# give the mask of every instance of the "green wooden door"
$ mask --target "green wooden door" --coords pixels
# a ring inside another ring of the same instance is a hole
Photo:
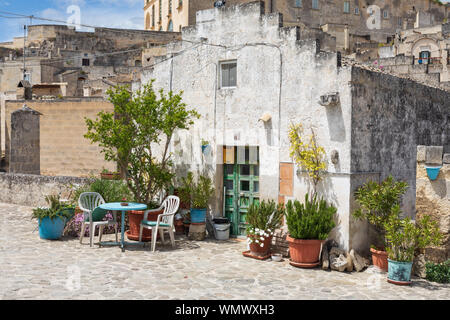
[[[236,160],[234,164],[225,164],[224,167],[225,204],[225,216],[231,220],[231,234],[237,236],[246,236],[246,215],[249,205],[255,202],[259,202],[259,164],[249,164],[248,156],[244,162],[238,164]]]

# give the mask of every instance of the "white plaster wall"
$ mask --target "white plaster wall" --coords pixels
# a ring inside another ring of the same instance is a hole
[[[279,14],[260,16],[259,5],[252,4],[241,7],[232,7],[225,10],[207,10],[197,14],[198,25],[183,30],[183,40],[181,54],[157,65],[151,70],[142,74],[142,84],[156,78],[154,87],[169,90],[172,69],[172,89],[176,92],[183,90],[183,101],[200,113],[202,117],[189,132],[180,132],[174,140],[174,154],[178,164],[184,163],[186,168],[207,169],[210,175],[216,179],[217,197],[221,201],[222,177],[221,168],[222,160],[221,145],[260,145],[260,197],[277,200],[279,184],[279,162],[291,162],[289,155],[288,127],[291,122],[302,122],[308,135],[310,126],[315,130],[319,144],[325,148],[328,158],[332,150],[338,150],[340,160],[338,165],[328,164],[328,177],[318,191],[337,207],[341,224],[336,230],[338,239],[345,248],[348,244],[348,229],[350,176],[345,174],[350,171],[350,135],[351,115],[350,74],[348,69],[337,67],[337,58],[335,53],[317,53],[315,42],[300,42],[296,40],[296,29],[279,29]],[[233,89],[217,89],[218,77],[216,72],[219,61],[237,59],[237,87]],[[324,107],[319,104],[320,96],[330,92],[339,92],[340,104],[334,107]],[[294,175],[294,196],[301,201],[309,187],[305,180]],[[212,142],[211,153],[205,156],[201,152],[201,138]],[[273,118],[265,124],[257,120],[267,111]],[[280,107],[280,50],[282,54],[282,78]],[[222,203],[217,203],[215,207],[217,214],[221,213]],[[202,38],[207,38],[204,44],[198,44]]]

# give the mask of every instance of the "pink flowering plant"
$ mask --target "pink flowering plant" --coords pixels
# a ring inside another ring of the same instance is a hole
[[[281,204],[276,204],[274,200],[264,201],[251,204],[246,215],[247,229],[247,242],[259,244],[262,247],[264,247],[264,240],[269,237],[273,236],[276,229],[278,229],[281,225],[284,212],[284,206]]]

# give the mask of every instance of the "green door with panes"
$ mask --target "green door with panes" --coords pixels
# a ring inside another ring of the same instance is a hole
[[[252,203],[259,203],[259,174],[258,151],[256,146],[254,150],[249,147],[234,147],[234,152],[228,154],[234,159],[226,159],[224,166],[225,205],[225,216],[231,221],[231,234],[237,236],[246,236],[246,215],[248,208]]]

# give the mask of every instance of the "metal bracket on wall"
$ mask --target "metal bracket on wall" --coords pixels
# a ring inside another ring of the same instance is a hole
[[[337,105],[339,102],[340,101],[339,94],[338,92],[332,92],[324,95],[320,96],[320,99],[319,104],[326,107],[333,106]]]

